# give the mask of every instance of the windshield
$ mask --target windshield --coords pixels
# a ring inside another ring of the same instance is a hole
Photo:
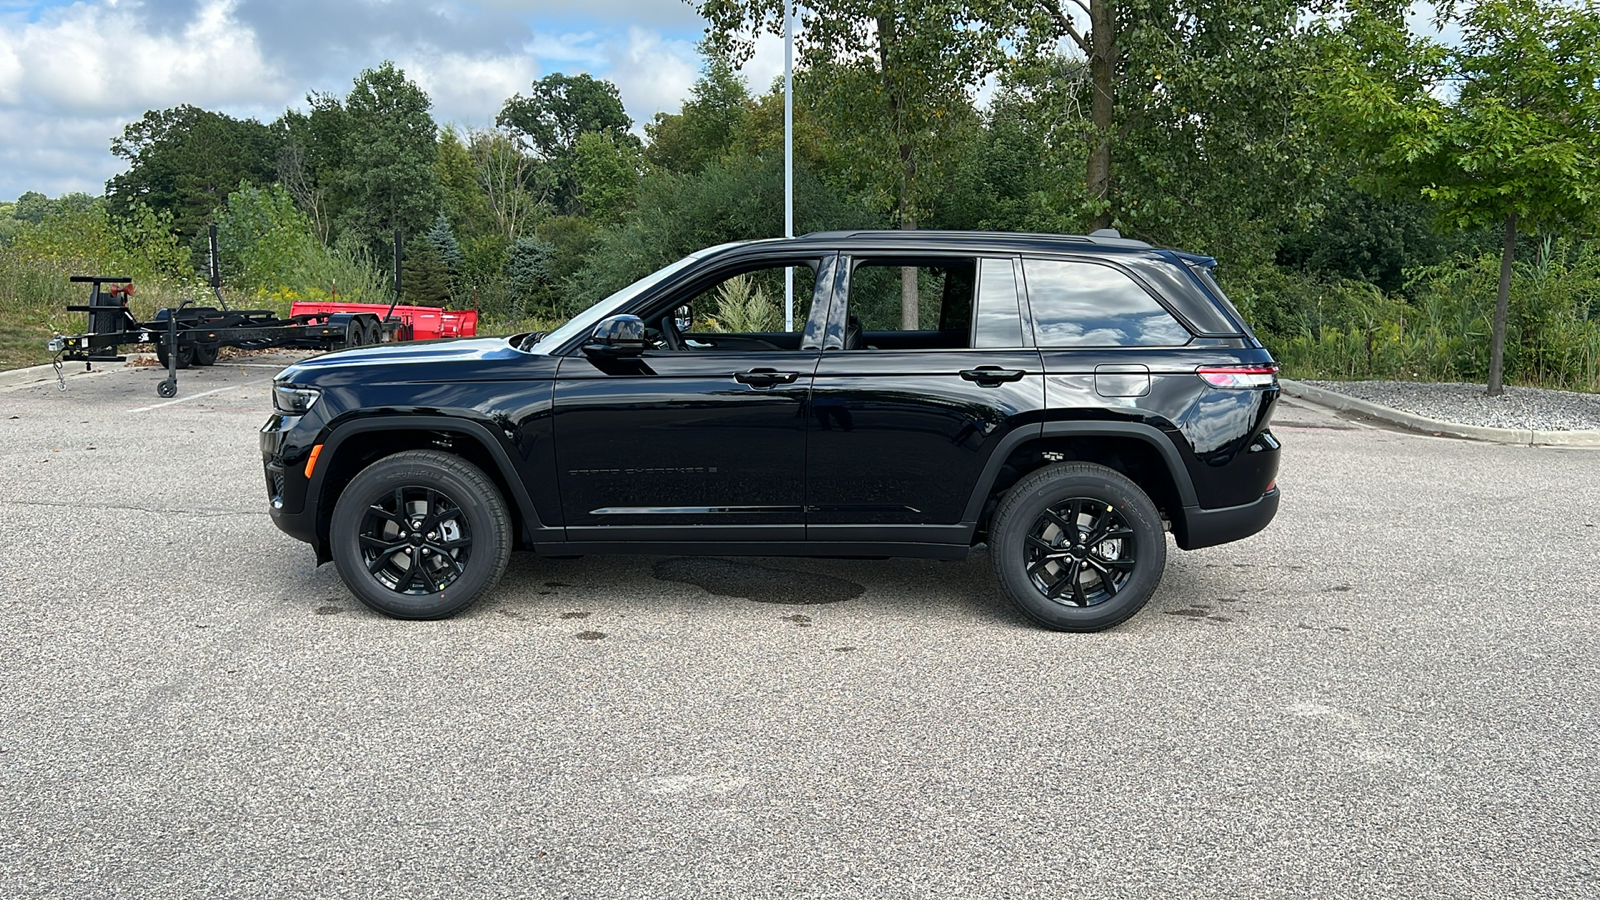
[[[713,247],[689,255],[627,286],[589,307],[549,334],[529,351],[537,353],[548,353],[565,343],[576,335],[589,333],[598,322],[619,310],[640,295],[688,266],[719,248]]]

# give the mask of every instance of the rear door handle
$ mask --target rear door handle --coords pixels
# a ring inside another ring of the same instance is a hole
[[[994,366],[980,366],[974,369],[964,370],[959,373],[963,379],[975,382],[982,386],[997,386],[1003,383],[1018,381],[1023,378],[1026,373],[1022,370],[1009,370]]]
[[[781,372],[768,368],[756,368],[746,372],[735,373],[734,378],[738,382],[756,387],[764,387],[795,382],[799,373],[793,372]]]

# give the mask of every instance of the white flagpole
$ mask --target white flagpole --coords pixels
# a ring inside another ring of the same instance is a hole
[[[792,80],[793,58],[794,0],[785,0],[784,6],[785,24],[784,88],[785,104],[785,238],[794,238],[793,186],[793,97]],[[785,331],[794,331],[794,297],[793,268],[786,268]]]

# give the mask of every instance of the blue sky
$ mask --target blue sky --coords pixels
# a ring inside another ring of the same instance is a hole
[[[54,196],[74,189],[98,194],[121,163],[109,153],[109,140],[147,110],[186,104],[269,121],[313,90],[344,94],[360,70],[393,59],[432,96],[437,121],[478,127],[491,123],[503,100],[553,71],[585,72],[614,81],[637,124],[661,111],[676,112],[698,73],[703,22],[685,0],[280,0],[0,0],[0,201],[33,189]],[[754,88],[762,88],[781,71],[781,42],[764,38],[746,71]]]

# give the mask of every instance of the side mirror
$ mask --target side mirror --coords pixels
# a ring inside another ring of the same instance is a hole
[[[694,311],[690,305],[683,305],[676,308],[672,314],[675,327],[680,334],[690,332],[692,329],[694,317]]]
[[[592,356],[620,357],[641,355],[646,348],[645,325],[639,317],[631,315],[617,315],[605,319],[598,323],[591,334],[591,340],[582,347],[585,353]]]

